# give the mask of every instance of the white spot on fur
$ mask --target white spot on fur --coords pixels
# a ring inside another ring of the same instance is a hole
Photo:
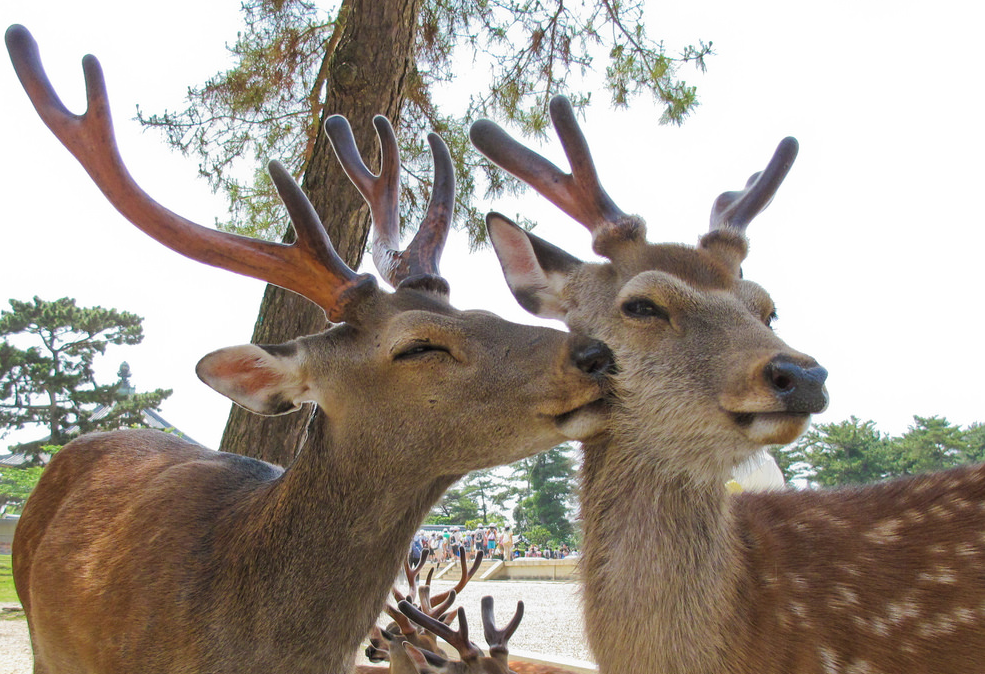
[[[935,583],[948,584],[954,584],[957,580],[956,572],[951,567],[941,566],[936,569],[931,573],[924,572],[918,575],[918,580]]]
[[[821,646],[818,650],[819,659],[824,667],[824,672],[827,674],[838,674],[839,671],[838,662],[836,655],[831,649]]]
[[[968,608],[962,607],[954,611],[955,618],[958,623],[969,624],[977,623],[977,618],[974,611]]]
[[[955,546],[955,554],[960,557],[978,557],[981,553],[978,548],[968,543],[961,543]]]
[[[898,625],[907,620],[915,618],[920,615],[920,610],[919,605],[911,598],[909,598],[898,602],[894,602],[888,605],[887,609],[887,613],[890,619],[894,624]]]
[[[864,660],[852,661],[844,670],[845,674],[877,674],[877,670],[874,669],[870,663]]]
[[[895,519],[882,520],[869,531],[865,532],[865,537],[875,543],[880,544],[892,543],[898,541],[898,530],[904,525],[901,519]]]
[[[850,606],[858,605],[858,594],[852,589],[845,585],[837,585],[836,590],[842,602]]]

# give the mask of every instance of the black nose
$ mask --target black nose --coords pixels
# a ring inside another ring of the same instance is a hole
[[[805,367],[784,356],[778,356],[768,363],[764,369],[764,376],[776,395],[784,404],[787,412],[811,414],[823,411],[827,405],[828,399],[826,390],[824,386],[827,375],[826,369],[816,364]]]
[[[572,348],[572,355],[573,361],[578,368],[587,374],[596,375],[608,374],[614,371],[613,353],[604,343],[597,340],[584,338],[586,339],[577,339]]]

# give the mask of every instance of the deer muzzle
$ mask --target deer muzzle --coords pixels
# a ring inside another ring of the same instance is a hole
[[[827,407],[828,399],[825,383],[828,374],[826,369],[816,364],[805,366],[781,354],[766,364],[762,371],[764,378],[777,400],[781,402],[785,412],[800,414],[812,414],[821,412]]]

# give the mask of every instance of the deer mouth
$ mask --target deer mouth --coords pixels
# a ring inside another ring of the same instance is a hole
[[[554,424],[558,431],[569,440],[585,440],[599,434],[607,427],[610,405],[605,397],[600,397],[566,412],[553,416]]]
[[[806,430],[811,418],[811,413],[803,412],[728,412],[735,425],[747,438],[760,445],[785,444],[792,442]]]

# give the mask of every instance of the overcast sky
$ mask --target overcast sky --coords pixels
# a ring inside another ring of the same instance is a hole
[[[981,278],[985,232],[980,196],[984,179],[980,34],[985,11],[978,3],[851,2],[803,3],[756,1],[649,3],[648,31],[671,49],[701,39],[715,43],[707,74],[683,73],[697,87],[702,105],[682,128],[658,126],[659,111],[644,98],[627,111],[612,112],[602,90],[583,125],[606,188],[623,210],[645,216],[651,241],[695,242],[706,229],[712,200],[722,191],[740,189],[749,175],[764,166],[780,138],[793,134],[802,144],[799,158],[770,208],[750,226],[751,252],[743,271],[770,291],[779,309],[778,332],[790,345],[817,358],[829,371],[830,409],[817,420],[838,421],[852,415],[875,420],[882,431],[903,433],[914,415],[942,415],[961,425],[984,420]],[[112,209],[77,163],[42,126],[5,58],[0,66],[0,127],[3,131],[0,300],[72,296],[82,304],[130,310],[144,317],[145,340],[140,346],[114,348],[101,362],[101,381],[111,382],[122,359],[129,362],[138,388],[174,388],[162,415],[205,445],[217,446],[230,405],[193,376],[196,360],[213,349],[249,341],[263,284],[189,261],[146,238]],[[225,215],[225,202],[196,177],[196,161],[173,154],[155,132],[144,133],[133,119],[137,105],[151,113],[180,107],[187,89],[230,65],[224,45],[234,40],[240,24],[239,0],[174,0],[164,3],[5,0],[0,6],[0,24],[26,24],[39,43],[44,64],[63,101],[77,113],[85,108],[80,58],[93,52],[103,64],[122,155],[137,181],[162,204],[203,225]],[[513,320],[533,322],[510,297],[491,249],[469,256],[459,235],[442,260],[456,306],[489,308]],[[484,204],[512,214],[519,208],[544,224],[536,233],[581,256],[589,256],[589,234],[532,193],[517,203]],[[541,149],[563,167],[563,156],[555,141]],[[33,432],[0,439],[1,445],[38,436]]]

